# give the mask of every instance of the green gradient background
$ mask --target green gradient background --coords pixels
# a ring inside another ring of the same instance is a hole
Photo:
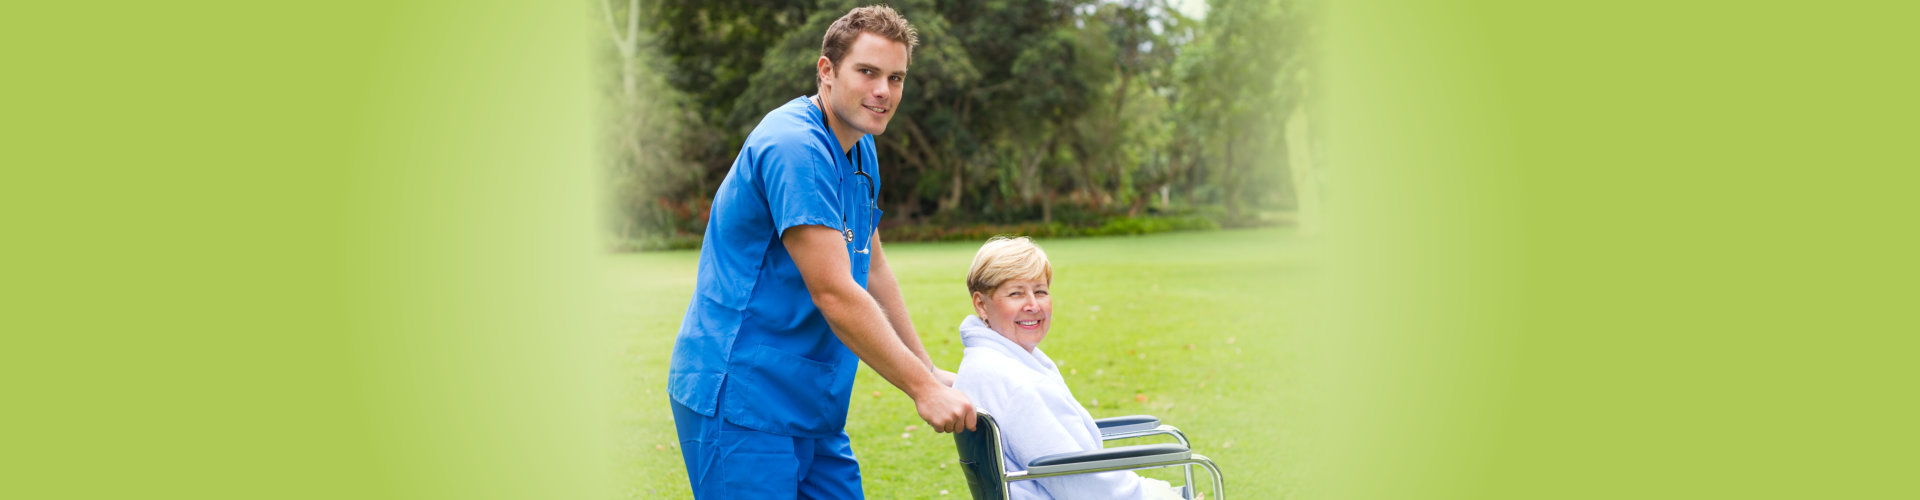
[[[6,9],[4,35],[9,64],[4,192],[6,228],[5,395],[0,498],[607,498],[609,336],[593,263],[602,256],[596,233],[586,4],[431,2],[276,3],[238,2]]]
[[[610,498],[611,445],[630,431],[607,429],[611,355],[596,225],[589,45],[599,25],[589,4],[501,5],[414,1],[317,4],[295,8],[241,2],[79,7],[8,7],[0,31],[8,67],[0,180],[4,425],[0,425],[0,497],[353,498]],[[1866,4],[1621,4],[1553,6],[1531,2],[1342,2],[1330,11],[1324,92],[1333,265],[1325,314],[1311,330],[1315,451],[1300,496],[1319,498],[1915,498],[1915,360],[1914,178],[1911,14]]]
[[[1326,81],[1336,212],[1344,229],[1331,323],[1322,409],[1336,415],[1327,498],[1910,498],[1917,494],[1909,473],[1916,469],[1914,335],[1914,214],[1914,112],[1911,14],[1871,5],[1639,2],[1567,5],[1532,2],[1340,2],[1332,12]]]

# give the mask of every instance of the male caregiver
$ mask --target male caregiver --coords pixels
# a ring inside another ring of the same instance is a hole
[[[858,361],[863,361],[914,401],[918,415],[939,433],[972,429],[976,417],[970,400],[952,387],[954,373],[934,367],[914,329],[879,239],[877,196],[880,184],[873,136],[883,133],[902,99],[907,68],[918,40],[913,26],[888,6],[855,8],[828,27],[816,65],[817,95],[798,97],[769,112],[749,135],[715,196],[699,260],[695,291],[673,347],[668,386],[681,448],[692,490],[697,498],[793,499],[798,498],[863,498],[858,467],[844,427]]]

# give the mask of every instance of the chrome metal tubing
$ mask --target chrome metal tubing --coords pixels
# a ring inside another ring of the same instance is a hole
[[[1122,466],[1099,467],[1041,474],[1030,474],[1026,471],[1014,471],[1005,473],[1003,485],[1016,481],[1020,481],[1062,476],[1113,471],[1151,469],[1175,466],[1190,466],[1196,464],[1206,467],[1212,475],[1216,500],[1225,500],[1223,477],[1215,464],[1205,456],[1197,453],[1190,453],[1189,458],[1153,464]]]
[[[1135,438],[1166,434],[1171,435],[1183,446],[1191,448],[1189,442],[1182,432],[1176,428],[1169,425],[1162,424],[1153,429],[1148,430],[1101,435],[1103,441]],[[1191,465],[1183,467],[1185,480],[1184,485],[1190,487],[1194,484]]]

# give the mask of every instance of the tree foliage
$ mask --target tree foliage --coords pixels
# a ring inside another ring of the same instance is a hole
[[[1166,0],[902,0],[889,3],[915,25],[922,43],[913,55],[900,112],[877,141],[885,184],[880,198],[891,219],[935,224],[1095,222],[1102,218],[1160,212],[1213,213],[1228,224],[1251,219],[1252,206],[1285,207],[1298,197],[1287,190],[1312,156],[1290,153],[1284,126],[1291,114],[1304,113],[1309,17],[1290,0],[1212,0],[1203,16],[1189,17]],[[825,28],[843,13],[867,1],[847,0],[628,0],[626,5],[603,0],[609,20],[609,59],[625,73],[609,75],[616,210],[623,234],[698,235],[705,222],[704,203],[730,166],[743,140],[764,114],[794,97],[815,94],[814,67]],[[621,50],[620,20],[632,8],[640,12],[638,53]]]

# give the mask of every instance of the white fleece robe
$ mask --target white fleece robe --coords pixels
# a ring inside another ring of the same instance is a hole
[[[975,407],[993,414],[1001,430],[1004,467],[1009,471],[1025,470],[1029,461],[1052,454],[1102,449],[1095,420],[1071,393],[1053,362],[1038,346],[1030,353],[993,330],[971,314],[959,326],[965,350],[953,386],[967,395]],[[1009,485],[1013,499],[1142,499],[1163,498],[1174,491],[1163,481],[1141,477],[1130,470],[1077,475],[1014,482]]]

